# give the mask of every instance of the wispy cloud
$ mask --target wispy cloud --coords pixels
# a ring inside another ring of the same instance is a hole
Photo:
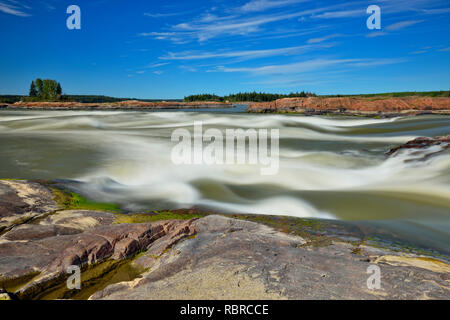
[[[410,20],[408,21],[404,21],[395,23],[388,26],[385,29],[389,31],[394,31],[402,29],[419,23],[423,22],[423,20]]]
[[[161,13],[152,13],[148,12],[144,13],[144,17],[145,16],[153,18],[164,18],[176,16],[179,16],[191,13],[193,11],[183,11],[181,12]]]
[[[258,67],[248,67],[232,68],[220,66],[210,72],[218,71],[221,72],[236,72],[249,73],[255,75],[299,74],[316,70],[335,66],[342,67],[367,67],[392,64],[400,63],[406,61],[403,59],[315,59],[311,60],[279,65],[270,65]]]
[[[388,31],[396,31],[415,25],[424,21],[425,20],[410,20],[408,21],[403,21],[392,24],[384,28],[386,30],[387,31],[377,31],[372,32],[366,35],[367,38],[371,38],[383,36],[391,34],[389,32],[385,32]]]
[[[200,60],[218,58],[238,58],[242,59],[251,58],[251,59],[258,58],[275,56],[282,55],[290,55],[303,53],[312,50],[320,48],[328,48],[332,46],[331,44],[326,45],[307,45],[291,47],[270,49],[250,50],[244,50],[221,52],[189,52],[172,53],[170,52],[166,55],[159,58],[165,60]]]
[[[198,71],[197,68],[190,66],[189,66],[182,65],[178,67],[181,69],[189,72],[196,72]]]
[[[437,9],[424,9],[418,10],[421,12],[428,15],[441,14],[449,13],[450,12],[450,8],[439,8]]]
[[[1,1],[0,4],[0,12],[2,12],[8,14],[23,17],[27,17],[32,15],[28,13],[25,11],[31,9],[30,7],[25,5],[21,5],[18,1],[11,1],[5,2]]]
[[[311,1],[312,0],[251,0],[238,9],[243,12],[259,12],[271,9],[288,6],[293,4]]]
[[[215,10],[213,15],[210,9],[190,20],[166,26],[164,30],[140,33],[141,36],[148,36],[160,40],[168,40],[179,44],[194,41],[202,42],[216,38],[238,36],[247,37],[257,34],[262,34],[272,31],[269,26],[295,19],[300,23],[310,20],[362,17],[367,16],[366,9],[369,2],[359,0],[319,7],[314,1],[308,0],[251,0],[237,8],[224,10],[221,15],[220,10]],[[418,15],[445,13],[447,8],[440,8],[445,1],[439,0],[376,0],[381,7],[384,15],[403,13],[412,13]],[[386,27],[386,31],[393,31],[402,29],[424,21],[425,20],[410,20],[396,23]],[[295,21],[290,24],[296,29]],[[385,34],[373,34],[372,37]],[[293,6],[301,3],[305,5]],[[277,8],[281,10],[272,10]]]
[[[204,15],[199,19],[195,19],[191,21],[179,23],[175,25],[170,26],[168,31],[160,32],[145,32],[138,34],[141,36],[150,36],[160,40],[169,40],[175,42],[186,42],[196,40],[201,42],[222,36],[235,36],[237,35],[246,36],[264,31],[263,26],[268,24],[302,17],[306,17],[324,10],[324,8],[306,10],[289,13],[266,14],[247,17],[232,15],[217,17],[214,19],[204,19]],[[331,6],[334,8],[339,6]]]
[[[313,16],[315,18],[323,18],[325,19],[340,18],[355,17],[360,16],[364,16],[366,13],[365,9],[361,8],[363,9],[348,10],[340,11],[336,11],[326,12]]]
[[[381,31],[374,31],[376,32],[372,32],[366,35],[367,38],[371,38],[387,35],[388,33]]]
[[[322,36],[324,37],[314,38],[310,39],[307,41],[309,44],[318,43],[325,41],[329,39],[336,38],[341,36],[343,35],[337,34],[330,34],[332,35]]]
[[[151,69],[156,68],[170,64],[168,63],[170,62],[166,62],[162,63],[155,63],[147,65],[146,68],[147,68]]]
[[[446,47],[448,48],[439,49],[438,51],[442,52],[446,52],[450,51],[450,47]]]

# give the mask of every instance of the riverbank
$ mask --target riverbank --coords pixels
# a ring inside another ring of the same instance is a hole
[[[251,103],[246,111],[254,113],[293,113],[309,115],[334,115],[357,116],[380,117],[388,117],[409,116],[431,114],[450,115],[450,98],[440,97],[403,97],[399,98],[389,97],[372,97],[368,98],[358,97],[335,97],[331,98],[317,97],[310,97],[306,98],[289,98],[281,99],[271,102]]]
[[[69,102],[17,102],[13,104],[1,104],[0,108],[13,110],[17,109],[34,110],[143,110],[166,109],[190,109],[213,108],[233,108],[233,104],[226,102],[203,101],[195,102],[177,102],[169,101],[147,102],[135,100],[126,100],[126,101],[107,103],[91,103]]]
[[[357,231],[351,224],[335,221],[252,215],[226,215],[188,210],[121,214],[111,205],[107,211],[104,204],[91,202],[49,181],[0,180],[1,207],[0,218],[3,228],[0,238],[0,287],[4,299],[185,299],[188,292],[190,299],[306,299],[450,299],[449,283],[450,267],[446,259],[378,246],[366,236],[360,237],[366,230]],[[82,288],[70,290],[66,286],[67,268],[74,265],[82,269]],[[381,271],[381,288],[374,290],[367,286],[369,266],[378,266]]]

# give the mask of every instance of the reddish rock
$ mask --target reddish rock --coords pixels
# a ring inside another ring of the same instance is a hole
[[[272,102],[254,103],[249,106],[248,112],[268,112],[285,111],[309,113],[331,112],[344,113],[353,113],[357,112],[366,113],[400,113],[415,112],[419,111],[424,112],[445,112],[450,113],[450,98],[436,97],[437,98],[425,97],[384,98],[367,98],[345,97],[328,98],[318,97],[310,97],[306,98],[286,98],[277,100]]]
[[[7,233],[3,239],[12,239],[0,241],[0,288],[4,281],[28,276],[33,273],[39,273],[38,277],[14,293],[20,296],[27,296],[28,292],[37,286],[42,287],[65,273],[68,267],[72,265],[91,265],[108,259],[119,260],[132,256],[138,252],[150,250],[155,242],[158,251],[164,251],[183,238],[194,234],[195,230],[192,224],[196,219],[186,221],[173,220],[139,224],[126,224],[101,226],[76,234],[54,236],[51,232],[49,237],[36,240],[22,241],[11,241],[15,237],[9,237]],[[50,227],[45,225],[35,227]]]
[[[433,146],[441,146],[444,150],[450,148],[450,135],[447,135],[447,136],[431,138],[425,137],[420,137],[410,141],[405,144],[396,147],[391,149],[391,150],[386,153],[387,155],[391,155],[400,150],[405,149],[424,149]]]

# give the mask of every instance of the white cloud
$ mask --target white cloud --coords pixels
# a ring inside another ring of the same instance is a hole
[[[161,18],[177,16],[185,15],[192,12],[193,11],[182,11],[180,12],[160,13],[152,13],[148,12],[144,13],[144,17],[145,16],[153,18]]]
[[[151,36],[157,39],[171,40],[178,43],[182,42],[185,43],[193,40],[204,41],[222,36],[233,36],[240,35],[245,36],[264,31],[262,27],[267,24],[297,18],[310,16],[328,9],[335,9],[343,5],[336,5],[325,8],[319,8],[289,13],[268,14],[248,17],[236,16],[234,15],[218,17],[212,21],[204,22],[202,16],[191,21],[184,22],[171,26],[167,32],[156,32],[140,33],[141,36]]]
[[[403,59],[316,59],[312,60],[280,65],[270,65],[258,67],[251,67],[231,68],[220,66],[209,72],[228,72],[226,73],[236,72],[249,73],[253,75],[269,75],[292,74],[301,74],[301,73],[313,71],[325,68],[338,67],[368,67],[400,63],[406,61]]]
[[[371,38],[376,37],[387,35],[388,34],[382,31],[374,31],[376,32],[372,32],[366,35],[367,38]]]
[[[22,5],[21,6],[19,2],[12,2],[17,4],[18,5],[12,5],[10,4],[12,1],[9,1],[10,3],[1,2],[0,3],[0,12],[13,15],[23,17],[27,17],[32,15],[28,13],[26,13],[24,9],[30,9],[30,7]]]
[[[190,72],[197,72],[197,69],[195,67],[182,65],[180,66],[179,67],[179,68]]]
[[[244,12],[257,12],[264,11],[270,9],[282,7],[298,3],[307,2],[311,0],[251,0],[241,7],[239,9]]]
[[[199,60],[217,58],[239,58],[243,59],[248,58],[258,58],[274,56],[281,55],[288,55],[297,54],[312,50],[319,48],[328,48],[333,46],[329,44],[327,45],[308,45],[291,47],[283,48],[269,49],[251,50],[237,51],[219,52],[191,52],[169,53],[166,55],[159,58],[165,60]]]
[[[353,10],[339,11],[325,12],[323,13],[318,15],[312,16],[315,18],[322,18],[326,19],[335,18],[344,18],[351,17],[362,16],[366,15],[366,10],[364,9],[357,9]]]
[[[342,36],[339,34],[332,34],[323,37],[315,38],[310,39],[307,41],[309,44],[318,43],[334,38]]]
[[[147,65],[146,68],[150,68],[150,69],[159,67],[169,64],[169,62],[165,62],[163,63],[155,63]]]
[[[407,21],[404,21],[392,24],[386,27],[385,29],[389,31],[394,31],[402,29],[406,27],[410,26],[423,22],[423,20],[411,20]]]

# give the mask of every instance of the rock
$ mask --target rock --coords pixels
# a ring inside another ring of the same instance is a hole
[[[60,211],[47,217],[39,222],[40,225],[47,225],[58,226],[72,229],[76,229],[80,231],[84,231],[102,225],[109,225],[113,224],[116,218],[114,214],[106,212],[99,211],[85,210],[63,210],[65,211]]]
[[[12,300],[10,295],[4,290],[0,288],[0,301],[3,300]]]
[[[448,136],[443,136],[439,137],[439,136],[432,138],[424,137],[420,137],[413,140],[409,141],[405,144],[393,148],[386,153],[387,155],[391,155],[395,153],[400,150],[409,149],[419,149],[424,150],[422,149],[428,148],[432,146],[440,146],[444,150],[450,148],[450,135],[446,135]]]
[[[350,115],[355,114],[378,115],[382,114],[387,115],[412,114],[437,113],[450,114],[450,98],[438,97],[433,98],[429,97],[375,98],[337,97],[333,98],[313,97],[305,98],[286,98],[277,100],[272,102],[252,103],[247,110],[250,112],[296,112],[310,114],[346,114]]]
[[[448,282],[448,265],[442,261],[432,265],[441,267],[431,271],[422,264],[398,264],[392,263],[396,259],[376,258],[389,255],[384,250],[364,247],[359,254],[354,254],[354,247],[348,243],[334,242],[329,246],[317,247],[307,246],[302,238],[281,233],[256,223],[217,216],[208,216],[192,223],[197,232],[196,237],[180,242],[168,252],[159,256],[149,252],[132,263],[151,268],[142,277],[129,282],[124,282],[111,285],[93,295],[89,299],[419,299],[423,298],[450,299],[450,288]],[[371,290],[367,288],[368,268],[371,264],[381,267],[381,290]]]
[[[355,244],[336,236],[330,237],[326,234],[314,235],[304,230],[302,237],[279,232],[263,224],[216,215],[210,215],[199,219],[158,221],[150,223],[115,224],[117,216],[112,213],[88,210],[62,210],[54,203],[51,191],[37,183],[22,181],[0,181],[0,216],[7,227],[0,237],[0,291],[0,299],[62,298],[70,298],[72,293],[66,288],[67,268],[74,265],[81,266],[83,283],[87,288],[81,296],[93,299],[450,299],[450,265],[445,261],[423,256],[399,254],[387,249]],[[367,287],[368,266],[379,266],[381,273],[381,290],[372,290]],[[105,277],[111,280],[110,273],[123,266],[129,276],[113,281],[107,280],[99,286],[95,283]]]
[[[124,259],[131,256],[140,251],[148,250],[154,242],[158,242],[158,250],[164,251],[183,237],[192,235],[195,229],[191,228],[192,221],[182,221],[172,220],[152,223],[113,225],[105,225],[92,228],[80,233],[64,235],[55,235],[46,229],[38,229],[40,233],[35,230],[33,236],[27,238],[40,238],[26,241],[21,240],[15,241],[14,238],[18,236],[14,231],[10,231],[13,236],[8,233],[3,237],[11,240],[0,243],[0,287],[14,279],[25,278],[33,274],[38,274],[30,281],[13,293],[23,297],[28,297],[28,292],[34,291],[36,287],[45,288],[59,277],[64,274],[69,266],[74,265],[82,266],[91,265],[110,259],[117,260]],[[52,225],[35,225],[31,229],[42,227],[48,228]],[[50,237],[41,238],[45,233]]]
[[[47,188],[37,183],[24,181],[12,180],[0,180],[0,231],[7,229],[31,219],[44,215],[58,209],[56,202],[54,201],[52,192]]]
[[[111,213],[97,211],[81,210],[63,210],[48,216],[38,221],[34,224],[24,224],[16,227],[2,236],[0,238],[0,243],[5,242],[4,240],[10,241],[27,240],[35,240],[53,237],[53,236],[77,234],[101,225],[111,225],[115,220],[115,215]]]

